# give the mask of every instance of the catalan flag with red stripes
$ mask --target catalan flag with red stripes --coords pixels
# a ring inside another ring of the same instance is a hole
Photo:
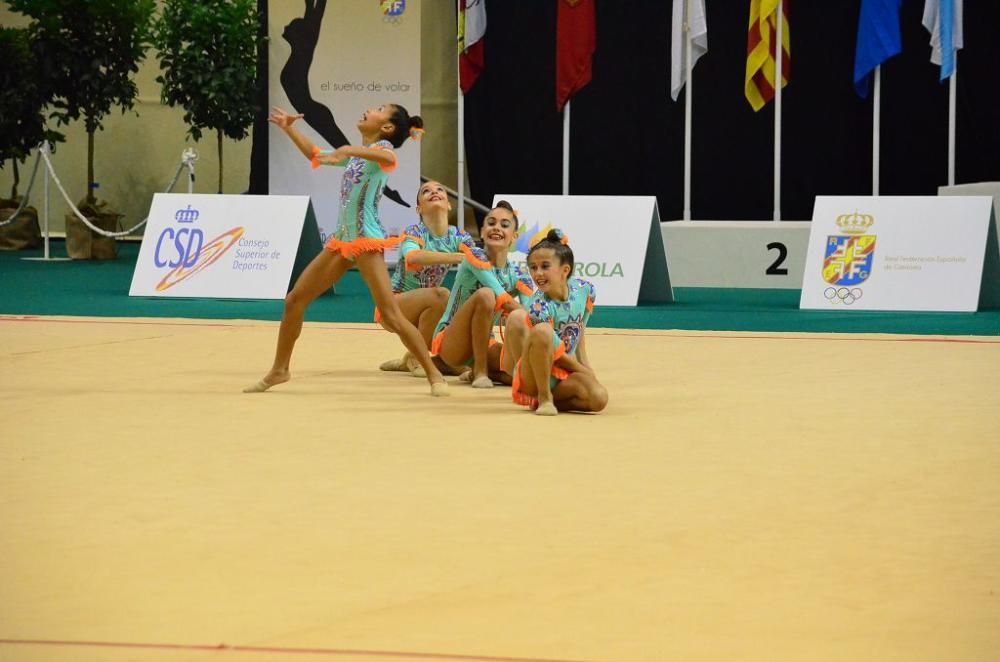
[[[745,81],[745,95],[755,112],[759,110],[774,97],[775,87],[775,54],[778,10],[779,0],[751,0],[749,21]],[[782,87],[786,86],[790,78],[790,43],[787,5],[790,0],[783,0],[782,6]]]

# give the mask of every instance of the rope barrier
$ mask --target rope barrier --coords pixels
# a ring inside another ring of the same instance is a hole
[[[148,221],[148,216],[130,229],[117,232],[106,231],[93,225],[79,210],[72,202],[55,172],[45,149],[38,151],[46,163],[48,170],[67,204],[78,219],[94,232],[103,236],[116,238],[129,235]],[[177,168],[169,186],[165,192],[168,193],[172,191],[182,170],[186,166],[189,170],[189,174],[193,179],[193,164],[197,159],[197,153],[192,149],[188,148],[183,152],[181,162]]]
[[[3,227],[15,221],[27,205],[29,195],[35,180],[41,158],[41,150],[37,153],[30,180],[26,190],[22,197],[21,203],[15,211],[11,214],[7,220],[0,222],[0,227]]]

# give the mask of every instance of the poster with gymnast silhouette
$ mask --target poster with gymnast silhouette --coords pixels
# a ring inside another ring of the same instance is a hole
[[[269,57],[269,103],[305,116],[294,125],[322,150],[362,143],[356,124],[367,109],[390,103],[403,105],[411,115],[420,115],[420,3],[402,0],[360,1],[356,0],[270,0],[268,7]],[[310,195],[323,241],[336,230],[343,168],[326,166],[314,171],[301,153],[281,131],[269,128],[269,189],[272,194]],[[416,221],[414,206],[420,173],[420,144],[408,139],[396,152],[397,166],[390,176],[379,206],[381,222],[391,236]],[[428,127],[429,136],[442,127]],[[387,261],[395,261],[391,252],[386,254]]]

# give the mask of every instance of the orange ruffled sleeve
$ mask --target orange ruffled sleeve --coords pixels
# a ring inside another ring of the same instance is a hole
[[[481,270],[493,269],[490,262],[479,259],[469,247],[464,244],[460,244],[459,249],[464,255],[469,263],[473,266]]]
[[[386,165],[379,162],[379,166],[382,171],[388,173],[392,172],[397,168],[398,161],[394,151],[379,144],[373,144],[372,148],[388,152],[393,157],[393,163]]]
[[[505,292],[504,293],[496,297],[494,309],[495,312],[500,311],[505,303],[512,300],[513,296],[509,293]]]

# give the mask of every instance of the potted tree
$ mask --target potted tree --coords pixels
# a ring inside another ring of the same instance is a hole
[[[32,35],[32,49],[43,80],[51,88],[54,108],[52,115],[61,125],[83,118],[88,136],[87,194],[77,206],[94,225],[106,230],[115,230],[121,215],[95,196],[94,159],[95,132],[103,129],[103,119],[115,105],[125,111],[133,108],[138,89],[132,78],[148,47],[154,0],[6,0],[11,9],[34,19],[28,28]],[[76,259],[106,259],[118,256],[115,240],[93,233],[72,214],[66,218],[67,254]]]
[[[198,0],[164,0],[162,14],[153,27],[153,39],[163,73],[156,79],[162,86],[162,100],[166,105],[182,107],[190,136],[198,142],[204,129],[216,131],[219,166],[218,179],[218,192],[223,193],[223,136],[238,140],[246,138],[258,109],[255,98],[257,50],[263,39],[258,36],[259,18],[256,0],[215,0],[209,3]]]
[[[30,153],[44,140],[52,142],[63,139],[61,134],[47,129],[43,111],[49,100],[49,95],[40,81],[31,53],[28,29],[0,27],[0,50],[4,55],[0,60],[0,120],[0,169],[9,161],[13,170],[13,182],[10,198],[0,197],[0,222],[7,222],[23,201],[17,192],[20,181],[19,162],[23,163]],[[41,240],[37,210],[26,205],[14,220],[0,227],[0,249],[20,249],[37,247]]]

